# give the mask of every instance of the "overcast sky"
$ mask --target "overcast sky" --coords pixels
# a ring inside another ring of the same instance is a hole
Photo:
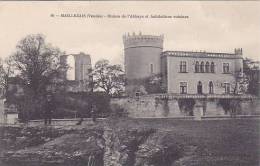
[[[260,56],[260,2],[255,1],[251,2],[242,1],[230,2],[202,2],[189,2],[185,1],[177,2],[157,2],[153,1],[147,2],[121,2],[117,1],[103,2],[64,2],[0,2],[0,54],[1,58],[6,57],[15,51],[15,46],[19,40],[29,34],[43,33],[46,37],[46,40],[69,54],[83,52],[90,54],[93,61],[94,62],[102,58],[110,60],[113,63],[123,63],[123,48],[122,35],[128,32],[132,32],[157,35],[164,34],[164,50],[183,50],[188,51],[203,50],[215,52],[233,52],[234,48],[243,48],[244,56],[258,60]],[[189,16],[189,19],[164,19],[160,18],[136,19],[129,19],[95,18],[97,19],[86,18],[50,17],[51,13],[57,15],[70,13],[107,15],[109,14],[120,15],[125,14],[148,15],[162,15],[173,16],[180,15]]]

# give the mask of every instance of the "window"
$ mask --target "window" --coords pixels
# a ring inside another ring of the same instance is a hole
[[[197,87],[197,92],[198,94],[202,94],[203,93],[202,89],[202,85],[201,81],[199,81]]]
[[[210,72],[210,67],[209,62],[206,62],[205,68],[205,72],[208,73]]]
[[[225,93],[228,94],[230,93],[230,83],[224,83],[224,85]]]
[[[214,93],[213,86],[213,82],[211,80],[209,83],[209,94],[213,94]]]
[[[150,64],[150,73],[153,74],[154,73],[153,64]]]
[[[215,72],[215,67],[214,62],[211,62],[210,70],[212,74],[213,73]]]
[[[185,61],[181,61],[180,64],[180,71],[181,73],[185,73],[186,71],[186,62]]]
[[[204,73],[204,62],[201,62],[200,68],[200,72]]]
[[[223,63],[223,73],[229,73],[229,63]]]
[[[198,60],[195,64],[195,73],[198,73],[199,71],[199,64]]]
[[[187,92],[187,82],[180,82],[180,93],[182,94],[186,94]]]

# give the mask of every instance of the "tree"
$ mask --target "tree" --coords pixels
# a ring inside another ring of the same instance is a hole
[[[247,93],[248,89],[249,82],[248,78],[244,73],[240,72],[238,72],[234,73],[235,80],[234,81],[234,82],[231,83],[231,90],[232,94],[236,95],[239,94],[243,94]]]
[[[153,75],[152,75],[144,79],[144,83],[145,89],[148,93],[165,93],[166,91],[163,87],[161,81],[162,83],[162,75],[160,74],[155,74]]]
[[[2,91],[3,96],[7,97],[6,96],[6,94],[8,90],[9,84],[9,79],[14,73],[13,67],[12,67],[11,63],[10,58],[8,58],[3,61],[1,58],[0,61],[0,87]]]
[[[260,67],[260,62],[258,61],[253,61],[252,59],[246,58],[243,61],[243,66],[244,72],[247,77],[249,81],[248,89],[248,93],[259,96],[259,83]]]
[[[54,47],[50,44],[46,43],[44,35],[39,34],[34,35],[29,35],[19,41],[16,47],[16,52],[10,57],[11,63],[17,71],[17,77],[22,80],[22,86],[25,94],[20,98],[17,105],[20,110],[22,115],[26,115],[24,119],[28,120],[34,118],[42,118],[43,114],[43,110],[42,109],[45,102],[46,96],[51,86],[52,90],[54,86],[58,87],[60,82],[63,80],[62,75],[67,69],[67,65],[61,62],[60,56],[62,53],[59,49]]]
[[[121,66],[119,65],[110,65],[108,60],[103,60],[105,59],[97,61],[95,65],[95,66],[92,72],[92,73],[94,88],[98,90],[99,89],[100,89],[110,96],[122,93],[122,92],[124,88],[125,81],[124,77],[124,73]]]
[[[219,106],[220,104],[226,113],[229,112],[231,117],[236,117],[236,116],[241,110],[241,100],[239,99],[234,98],[232,99],[219,99],[218,104]]]
[[[60,55],[62,54],[58,48],[56,48],[45,42],[45,37],[39,33],[35,35],[29,35],[24,38],[18,43],[16,47],[17,49],[15,53],[11,57],[12,62],[14,66],[19,72],[19,77],[23,79],[25,88],[31,93],[34,98],[44,93],[47,89],[52,83],[57,81],[62,72],[66,71],[67,67],[65,63],[61,63],[60,59]]]

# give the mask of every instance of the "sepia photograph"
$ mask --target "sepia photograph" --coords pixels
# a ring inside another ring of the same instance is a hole
[[[260,8],[260,1],[0,1],[0,166],[260,166],[260,161]]]

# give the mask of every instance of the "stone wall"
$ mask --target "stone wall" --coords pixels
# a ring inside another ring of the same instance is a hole
[[[80,120],[79,118],[74,118],[76,119],[52,119],[51,123],[52,125],[63,126],[72,126],[77,124]],[[30,120],[28,123],[28,125],[33,127],[35,126],[39,126],[44,125],[44,120],[42,119],[38,120]],[[83,121],[81,123],[82,125],[86,125],[93,124],[93,122],[92,118],[83,118]],[[97,118],[96,121],[100,122],[105,120],[105,118]]]
[[[111,100],[111,104],[115,104],[127,110],[129,117],[136,117],[140,118],[151,117],[163,117],[167,118],[176,117],[186,117],[190,115],[182,109],[180,109],[177,97],[168,99],[156,97],[151,95],[146,96],[142,96],[134,98],[115,98]],[[194,99],[195,103],[192,110],[192,114],[195,116],[208,116],[206,117],[215,116],[229,116],[229,110],[225,110],[219,103],[219,99]],[[241,110],[237,113],[240,115],[260,115],[260,103],[257,99],[253,99],[249,100],[243,99],[240,103]]]
[[[129,98],[117,99],[113,99],[111,100],[111,104],[117,104],[122,107],[126,109],[128,112],[130,117],[171,117],[184,116],[184,113],[181,112],[179,108],[177,100],[164,100],[152,97],[141,97],[139,98]]]

